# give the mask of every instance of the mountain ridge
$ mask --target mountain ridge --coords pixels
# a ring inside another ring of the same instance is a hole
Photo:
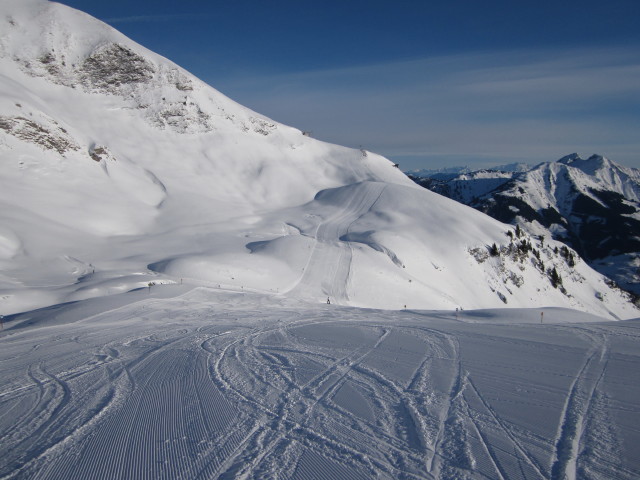
[[[465,173],[449,179],[414,179],[420,184],[434,191],[473,207],[507,223],[519,224],[533,235],[545,235],[567,243],[598,270],[633,292],[640,293],[640,276],[637,270],[640,265],[640,204],[640,170],[622,166],[596,153],[585,160],[574,152],[554,162],[544,162],[524,172],[513,173],[487,170]]]
[[[169,283],[186,282],[239,292],[261,292],[323,302],[378,308],[489,308],[501,306],[560,306],[591,311],[613,319],[638,316],[628,299],[582,262],[570,268],[553,250],[552,243],[535,247],[544,260],[544,269],[531,248],[514,245],[512,228],[453,201],[419,188],[388,160],[374,153],[321,142],[237,104],[168,60],[145,49],[99,21],[63,5],[36,0],[25,2],[10,0],[0,6],[5,34],[0,37],[0,179],[5,187],[0,193],[0,311],[9,313]],[[564,280],[562,289],[549,278],[555,268]],[[499,245],[501,256],[486,257],[492,243]]]

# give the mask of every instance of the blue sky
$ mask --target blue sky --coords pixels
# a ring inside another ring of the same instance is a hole
[[[61,1],[105,21],[148,48],[166,56],[238,102],[276,120],[312,132],[316,138],[353,147],[362,146],[399,162],[403,169],[460,165],[486,166],[517,161],[533,163],[555,160],[568,153],[603,154],[620,163],[640,168],[640,0],[471,1],[289,0],[168,1],[128,0],[65,0]]]

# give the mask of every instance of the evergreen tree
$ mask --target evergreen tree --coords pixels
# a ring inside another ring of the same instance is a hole
[[[562,279],[561,277],[554,266],[549,275],[550,276],[550,280],[554,288],[558,288],[558,287],[562,286]]]

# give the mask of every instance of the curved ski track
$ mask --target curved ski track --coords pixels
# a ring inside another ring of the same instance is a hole
[[[348,289],[352,258],[352,249],[350,242],[340,240],[348,233],[350,228],[357,219],[368,212],[377,201],[386,187],[384,183],[374,182],[364,182],[354,193],[345,206],[319,224],[316,230],[315,236],[316,242],[301,277],[296,285],[288,293],[293,296],[300,298],[315,299],[329,297],[332,302],[339,304],[344,303],[349,300]]]

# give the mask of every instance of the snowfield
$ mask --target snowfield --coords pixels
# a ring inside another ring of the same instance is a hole
[[[280,294],[318,304],[330,296],[336,304],[387,309],[434,309],[563,306],[614,319],[636,318],[640,313],[626,295],[608,285],[606,279],[579,260],[574,267],[554,253],[554,242],[507,236],[514,229],[467,207],[416,186],[388,159],[365,150],[326,144],[241,106],[166,59],[133,42],[109,26],[77,10],[42,0],[4,0],[0,7],[0,221],[0,314],[8,315],[67,302],[117,294],[152,283],[172,284],[187,280],[201,285]],[[502,253],[498,258],[485,258],[494,242]],[[553,285],[550,276],[554,268],[562,279],[562,288]]]
[[[0,4],[0,316],[0,479],[261,479],[640,478],[638,332],[640,311],[625,295],[558,242],[525,234],[463,205],[418,187],[387,159],[370,152],[323,143],[235,103],[184,70],[83,13],[46,0],[3,0]]]
[[[639,419],[640,379],[640,319],[615,323],[567,309],[508,309],[465,311],[387,311],[325,305],[312,306],[286,298],[182,285],[165,285],[14,316],[6,324],[0,343],[0,432],[3,454],[0,458],[0,478],[69,479],[285,478],[290,479],[568,478],[633,479],[640,475]]]

